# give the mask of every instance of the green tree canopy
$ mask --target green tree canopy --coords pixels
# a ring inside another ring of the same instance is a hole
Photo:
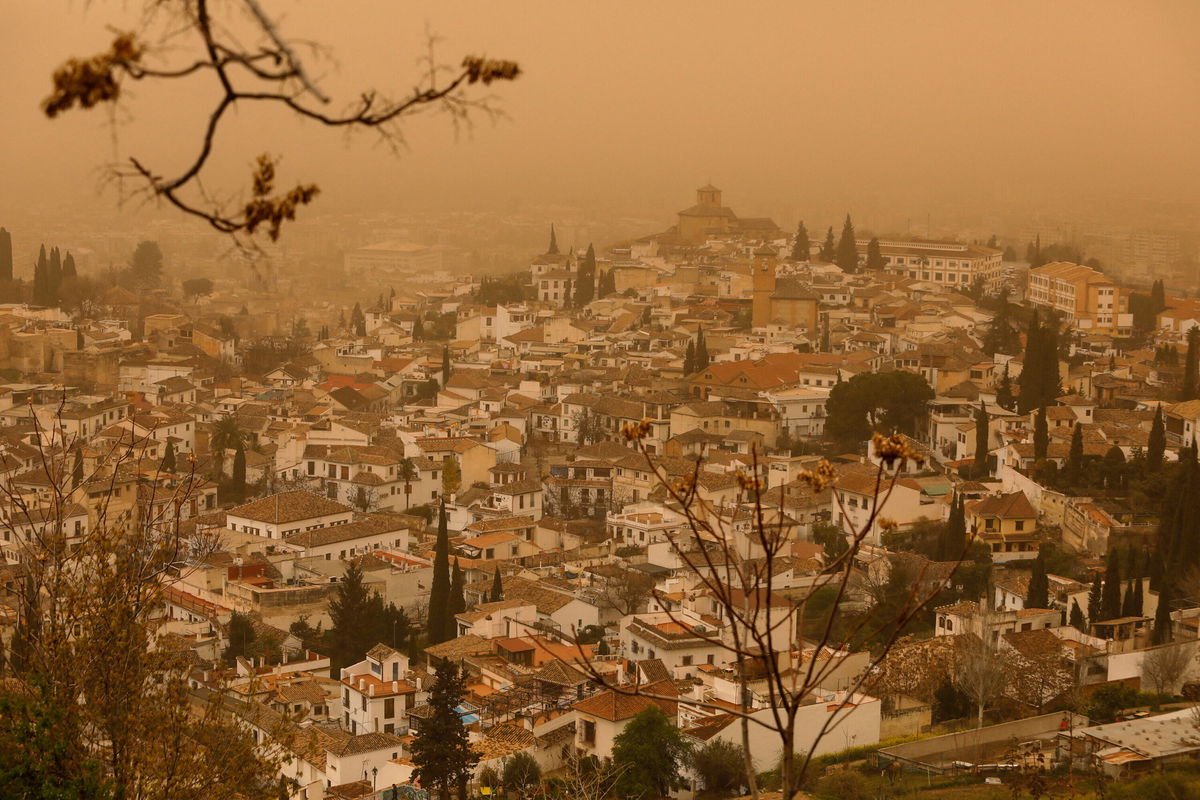
[[[428,703],[431,713],[420,721],[411,748],[411,759],[415,767],[414,777],[441,800],[449,800],[452,789],[462,793],[474,767],[478,762],[478,756],[471,744],[458,709],[466,692],[466,676],[453,661],[443,660],[437,667]]]
[[[859,374],[834,386],[829,395],[825,428],[826,436],[839,446],[848,450],[857,448],[876,431],[886,433],[899,432],[915,436],[918,422],[925,413],[927,403],[934,397],[934,392],[923,376],[910,372],[898,370],[889,372]]]
[[[632,719],[615,739],[612,754],[614,766],[619,773],[615,788],[618,796],[632,800],[667,797],[674,791],[684,787],[682,770],[690,761],[690,749],[680,729],[655,705],[650,704]]]

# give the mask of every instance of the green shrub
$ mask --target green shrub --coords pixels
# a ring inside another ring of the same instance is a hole
[[[822,777],[817,783],[815,789],[817,796],[827,797],[831,800],[873,800],[875,794],[868,780],[861,774],[854,771],[843,769]]]

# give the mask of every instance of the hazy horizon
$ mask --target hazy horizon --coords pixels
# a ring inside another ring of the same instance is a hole
[[[407,123],[408,150],[395,157],[366,134],[350,137],[287,117],[247,111],[221,133],[221,162],[210,178],[220,189],[241,187],[253,154],[282,153],[287,177],[319,182],[324,192],[308,215],[462,209],[499,210],[560,205],[662,217],[691,203],[694,187],[712,180],[740,214],[773,216],[786,227],[803,215],[822,228],[847,210],[865,227],[896,231],[944,214],[1087,213],[1121,219],[1193,211],[1200,200],[1200,163],[1192,144],[1200,127],[1200,55],[1189,39],[1200,19],[1196,3],[1064,3],[767,4],[736,14],[717,4],[489,5],[420,2],[398,7],[382,0],[353,0],[332,13],[324,2],[269,3],[289,38],[318,39],[331,47],[340,64],[321,63],[314,72],[344,102],[366,86],[396,93],[414,82],[426,24],[442,37],[439,60],[453,64],[466,52],[518,59],[526,72],[518,82],[493,87],[506,118],[494,124],[480,118],[473,132],[456,140],[448,118],[422,114]],[[115,208],[113,193],[96,198],[97,171],[114,153],[107,110],[74,111],[50,121],[39,110],[54,68],[68,57],[99,53],[111,38],[104,26],[126,27],[125,5],[49,0],[7,5],[9,67],[0,78],[9,123],[0,133],[4,180],[0,210],[7,215],[72,207]],[[135,83],[117,115],[120,153],[140,153],[166,174],[193,154],[206,78],[196,77],[164,88]]]

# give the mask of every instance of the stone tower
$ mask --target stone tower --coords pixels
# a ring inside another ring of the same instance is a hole
[[[777,252],[772,248],[764,244],[754,252],[752,266],[752,283],[753,289],[752,312],[752,327],[757,328],[766,326],[772,318],[772,296],[776,289]]]

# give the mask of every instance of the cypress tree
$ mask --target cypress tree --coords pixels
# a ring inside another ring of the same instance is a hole
[[[0,227],[0,281],[11,281],[13,276],[12,243],[11,234],[6,228]]]
[[[1186,338],[1187,344],[1185,359],[1185,369],[1183,379],[1181,395],[1181,401],[1188,401],[1200,397],[1200,327],[1194,327],[1189,330]]]
[[[231,482],[235,496],[239,499],[244,498],[246,491],[246,460],[245,449],[243,443],[239,441],[235,450],[231,476]]]
[[[593,246],[590,242],[585,256],[578,270],[575,294],[575,306],[584,307],[594,299],[596,286],[596,260]]]
[[[451,598],[451,583],[449,557],[449,546],[446,511],[444,501],[439,507],[439,517],[428,612],[427,631],[427,638],[430,644],[438,644],[451,638],[452,617],[449,613]]]
[[[1154,282],[1152,286],[1150,297],[1151,305],[1156,315],[1160,313],[1167,308],[1165,297],[1165,286],[1161,279]]]
[[[1124,591],[1121,609],[1121,617],[1127,617],[1137,616],[1134,611],[1136,599],[1134,586],[1136,581],[1130,580],[1126,582]]]
[[[1040,323],[1038,310],[1035,308],[1031,317],[1026,337],[1026,343],[1021,374],[1018,378],[1020,390],[1018,398],[1018,412],[1024,414],[1040,406],[1045,405],[1043,388],[1041,382],[1045,374],[1041,364],[1043,349],[1043,335]]]
[[[1146,461],[1147,470],[1152,473],[1158,472],[1162,467],[1166,445],[1165,434],[1165,427],[1162,414],[1161,403],[1157,408],[1149,436]]]
[[[849,214],[847,214],[837,246],[836,255],[836,263],[845,273],[856,273],[858,269],[858,253],[854,228]]]
[[[1059,332],[1057,323],[1051,315],[1046,321],[1043,327],[1042,358],[1040,366],[1043,371],[1043,376],[1041,380],[1043,395],[1043,401],[1048,404],[1056,399],[1061,392],[1061,380],[1058,354],[1059,340]]]
[[[1069,619],[1069,624],[1073,627],[1082,632],[1086,632],[1087,626],[1082,612],[1077,601],[1072,600],[1072,602]]]
[[[868,270],[876,271],[883,270],[886,264],[882,254],[880,244],[877,237],[873,237],[869,241],[867,249],[866,262],[866,266]]]
[[[1035,461],[1039,461],[1047,458],[1049,438],[1048,435],[1048,425],[1046,415],[1046,409],[1043,405],[1037,412],[1035,416],[1034,429],[1034,453]]]
[[[706,369],[710,364],[710,360],[703,329],[699,328],[695,353],[695,362],[696,370],[699,371]]]
[[[39,256],[35,264],[32,294],[32,300],[35,305],[48,306],[50,302],[48,294],[48,275],[49,265],[48,258],[44,244],[40,248]]]
[[[975,445],[976,449],[973,466],[975,478],[980,478],[988,473],[989,440],[988,417],[985,406],[982,399],[975,415]]]
[[[822,327],[819,345],[819,351],[825,353],[831,352],[831,342],[829,318],[827,314],[822,317]]]
[[[1144,612],[1144,583],[1142,578],[1138,577],[1133,583],[1131,589],[1131,594],[1133,598],[1131,605],[1131,612],[1130,616],[1143,616]]]
[[[57,305],[59,292],[62,280],[62,265],[61,254],[58,248],[54,247],[51,251],[49,261],[49,268],[47,272],[47,295],[49,299],[49,305]]]
[[[453,562],[450,599],[450,612],[452,616],[466,611],[466,603],[464,589],[464,576],[459,564],[457,556]]]
[[[836,253],[836,248],[832,225],[827,229],[827,234],[819,252],[819,258],[822,262],[833,263]]]
[[[550,239],[547,251],[547,254],[552,255],[559,254],[559,250],[556,238],[555,224],[551,223]]]
[[[1083,445],[1081,424],[1076,422],[1073,429],[1071,442],[1067,462],[1067,477],[1071,485],[1076,485],[1081,480],[1083,472]]]
[[[1100,573],[1098,571],[1094,576],[1092,585],[1089,591],[1088,600],[1088,610],[1087,608],[1088,622],[1091,624],[1101,621],[1102,593],[1102,581]]]
[[[176,468],[176,454],[173,442],[168,442],[166,448],[163,459],[161,463],[161,469],[165,472],[174,472]]]
[[[448,383],[451,376],[451,365],[448,346],[443,345],[442,378],[442,386],[445,387]]]
[[[1171,592],[1167,584],[1160,589],[1152,633],[1152,644],[1157,645],[1168,644],[1173,640],[1172,623],[1170,615]]]
[[[696,372],[695,363],[695,345],[693,340],[689,340],[687,346],[685,354],[683,371],[685,375],[691,375]]]
[[[72,473],[72,489],[78,488],[83,483],[84,477],[84,472],[82,452],[82,447],[76,447],[75,449]]]
[[[811,247],[807,231],[803,219],[799,223],[791,254],[791,258],[796,261],[801,261],[808,262],[811,256]]]
[[[63,279],[76,278],[77,274],[76,264],[72,254],[68,252],[63,260],[62,269],[62,275]]]
[[[498,602],[503,600],[503,588],[501,574],[498,564],[494,573],[492,585],[489,597],[489,602]]]
[[[1006,363],[1003,370],[1000,382],[998,383],[996,395],[996,401],[999,406],[1009,411],[1014,411],[1016,407],[1016,399],[1014,393],[1009,371],[1008,364]]]
[[[1103,620],[1111,620],[1121,616],[1121,583],[1120,564],[1117,550],[1112,547],[1109,551],[1104,577],[1100,612]]]
[[[1049,590],[1048,579],[1045,564],[1045,556],[1043,551],[1039,549],[1038,555],[1034,562],[1026,599],[1026,607],[1038,609],[1049,608]]]

